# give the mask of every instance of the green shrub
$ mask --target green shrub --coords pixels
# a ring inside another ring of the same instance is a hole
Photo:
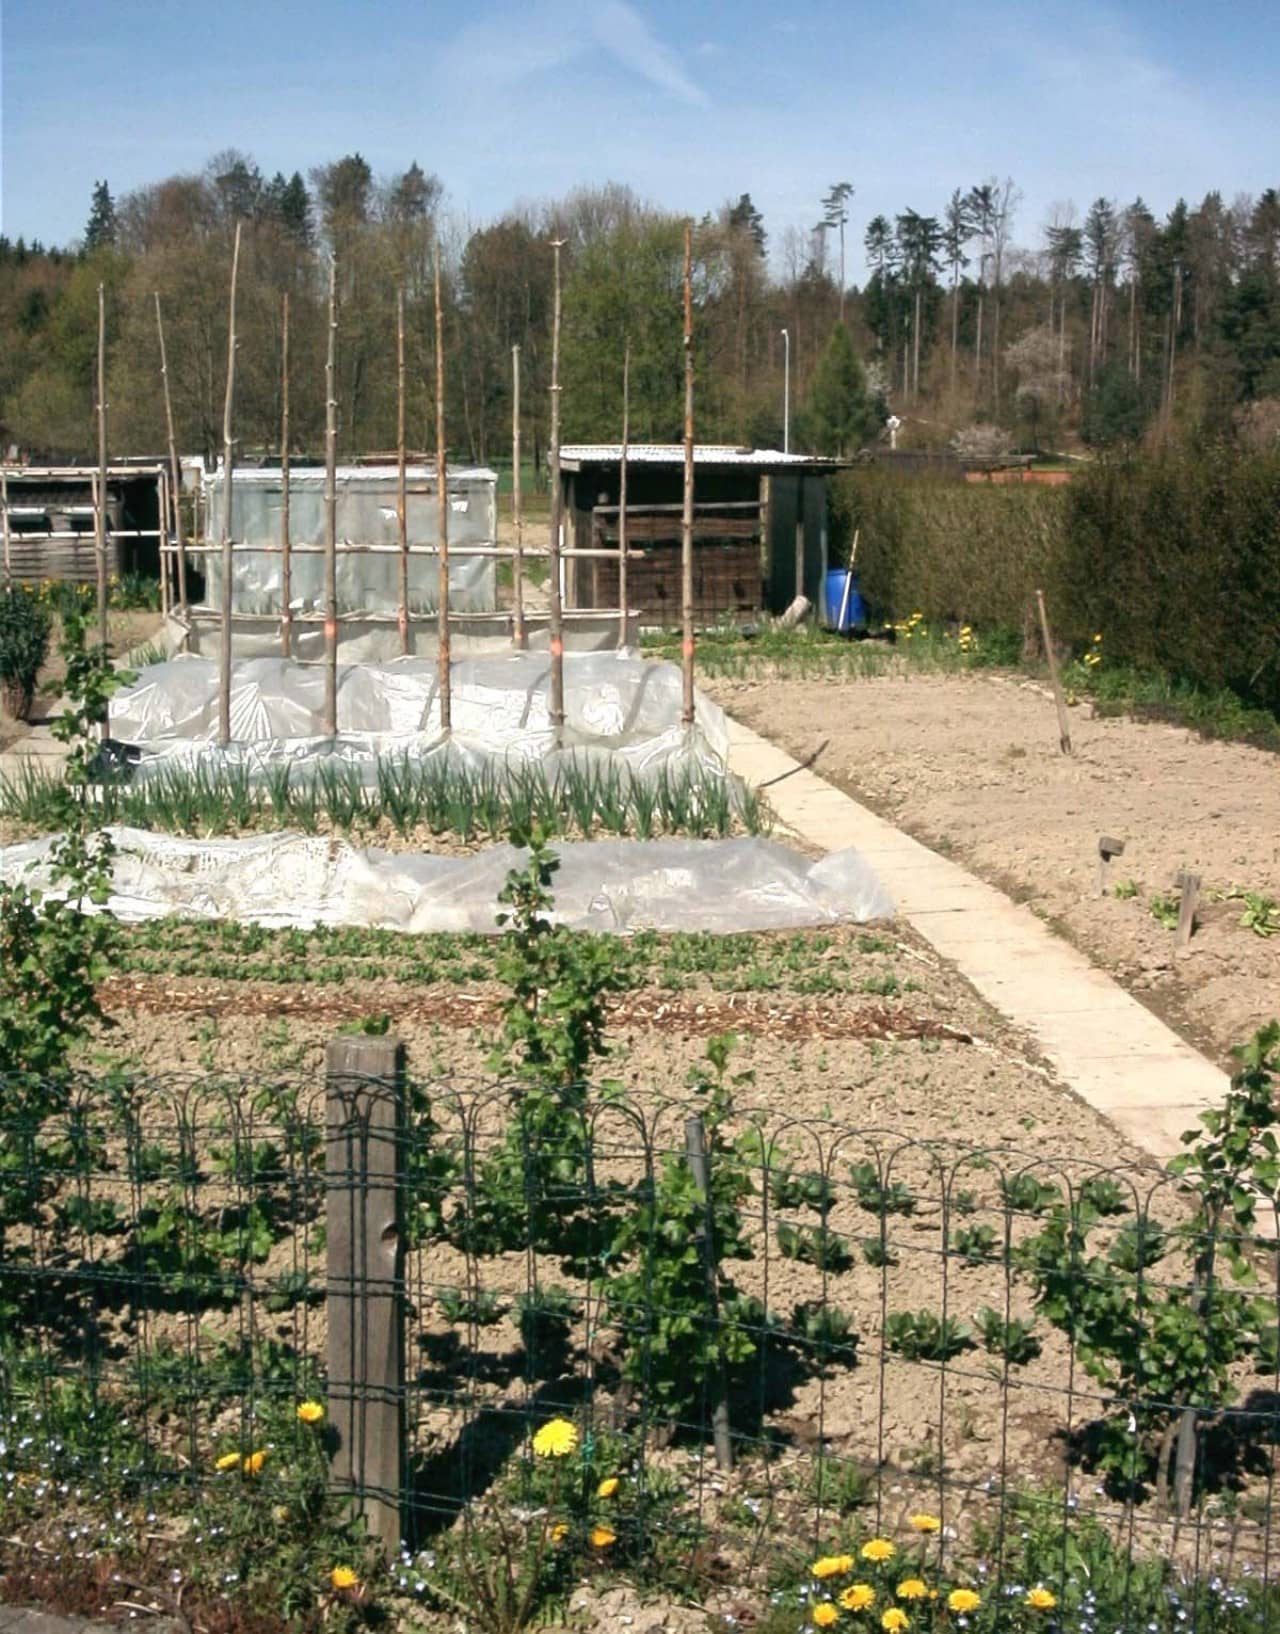
[[[0,590],[0,684],[14,713],[20,712],[15,706],[24,698],[28,709],[38,675],[47,655],[52,621],[49,609],[30,591],[20,586]]]

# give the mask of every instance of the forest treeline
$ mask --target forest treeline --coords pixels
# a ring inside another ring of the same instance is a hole
[[[85,456],[93,450],[98,284],[105,286],[110,444],[116,452],[159,452],[165,444],[155,297],[163,314],[178,444],[212,456],[220,446],[232,234],[242,222],[235,433],[242,458],[279,453],[282,313],[289,296],[292,449],[315,454],[322,448],[328,263],[336,258],[339,311],[337,399],[343,452],[391,451],[396,445],[396,303],[405,291],[409,446],[434,446],[433,257],[440,244],[450,449],[456,457],[487,462],[510,453],[512,346],[521,347],[524,450],[540,460],[547,438],[554,238],[563,240],[563,420],[565,440],[615,439],[621,431],[624,338],[630,341],[631,434],[636,440],[677,438],[682,421],[681,289],[684,220],[614,184],[578,190],[562,200],[513,209],[492,224],[465,231],[447,209],[442,181],[417,165],[380,179],[358,153],[303,172],[266,178],[247,155],[224,152],[197,175],[176,175],[118,198],[98,183],[82,242],[62,250],[0,238],[0,435],[36,455]],[[747,192],[696,221],[693,236],[698,438],[781,446],[785,357],[790,354],[793,445],[850,453],[890,410],[903,421],[900,446],[944,446],[974,424],[999,427],[1016,447],[1132,442],[1180,428],[1274,439],[1280,415],[1280,193],[1179,204],[1161,220],[1143,204],[1097,199],[1078,220],[1069,208],[1036,227],[1020,221],[1014,181],[994,179],[955,189],[929,213],[859,218],[855,189],[841,181],[815,202],[814,232],[787,231],[775,245]],[[857,287],[843,273],[858,242],[869,273]]]

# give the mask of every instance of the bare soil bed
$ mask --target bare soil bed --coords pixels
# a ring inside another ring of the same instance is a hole
[[[1036,683],[998,675],[900,675],[851,679],[713,680],[702,685],[722,706],[907,831],[1027,903],[1198,1046],[1227,1067],[1231,1048],[1280,1011],[1280,936],[1267,939],[1241,926],[1242,903],[1223,894],[1242,889],[1280,900],[1280,758],[1246,745],[1202,740],[1182,728],[1095,716],[1087,706],[1070,710],[1073,756],[1060,755],[1052,698]],[[1190,949],[1175,954],[1173,933],[1152,915],[1150,899],[1173,891],[1177,872],[1185,868],[1202,876],[1204,895]],[[1111,865],[1111,884],[1135,882],[1136,896],[1095,895],[1097,841],[1104,833],[1126,841],[1125,853]]]

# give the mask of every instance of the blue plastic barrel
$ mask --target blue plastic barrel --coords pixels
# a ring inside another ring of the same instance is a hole
[[[867,622],[867,610],[859,589],[858,575],[856,571],[843,568],[828,569],[825,576],[823,617],[826,627],[842,632],[865,627]],[[848,589],[846,603],[846,584]]]

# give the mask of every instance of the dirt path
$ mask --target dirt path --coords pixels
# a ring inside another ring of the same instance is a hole
[[[739,718],[915,836],[1028,904],[1216,1060],[1228,1066],[1229,1049],[1280,1011],[1280,936],[1264,938],[1241,926],[1242,902],[1213,896],[1237,888],[1280,899],[1280,759],[1246,746],[1203,741],[1180,728],[1093,717],[1084,707],[1070,711],[1075,755],[1060,756],[1052,702],[1039,687],[1007,677],[915,677],[838,680],[709,681],[704,689]],[[1198,872],[1208,894],[1190,950],[1175,954],[1173,933],[1151,913],[1150,898],[1171,892],[1180,868]],[[1104,833],[1126,840],[1125,854],[1112,865],[1112,883],[1135,882],[1136,895],[1094,895],[1098,837]]]

